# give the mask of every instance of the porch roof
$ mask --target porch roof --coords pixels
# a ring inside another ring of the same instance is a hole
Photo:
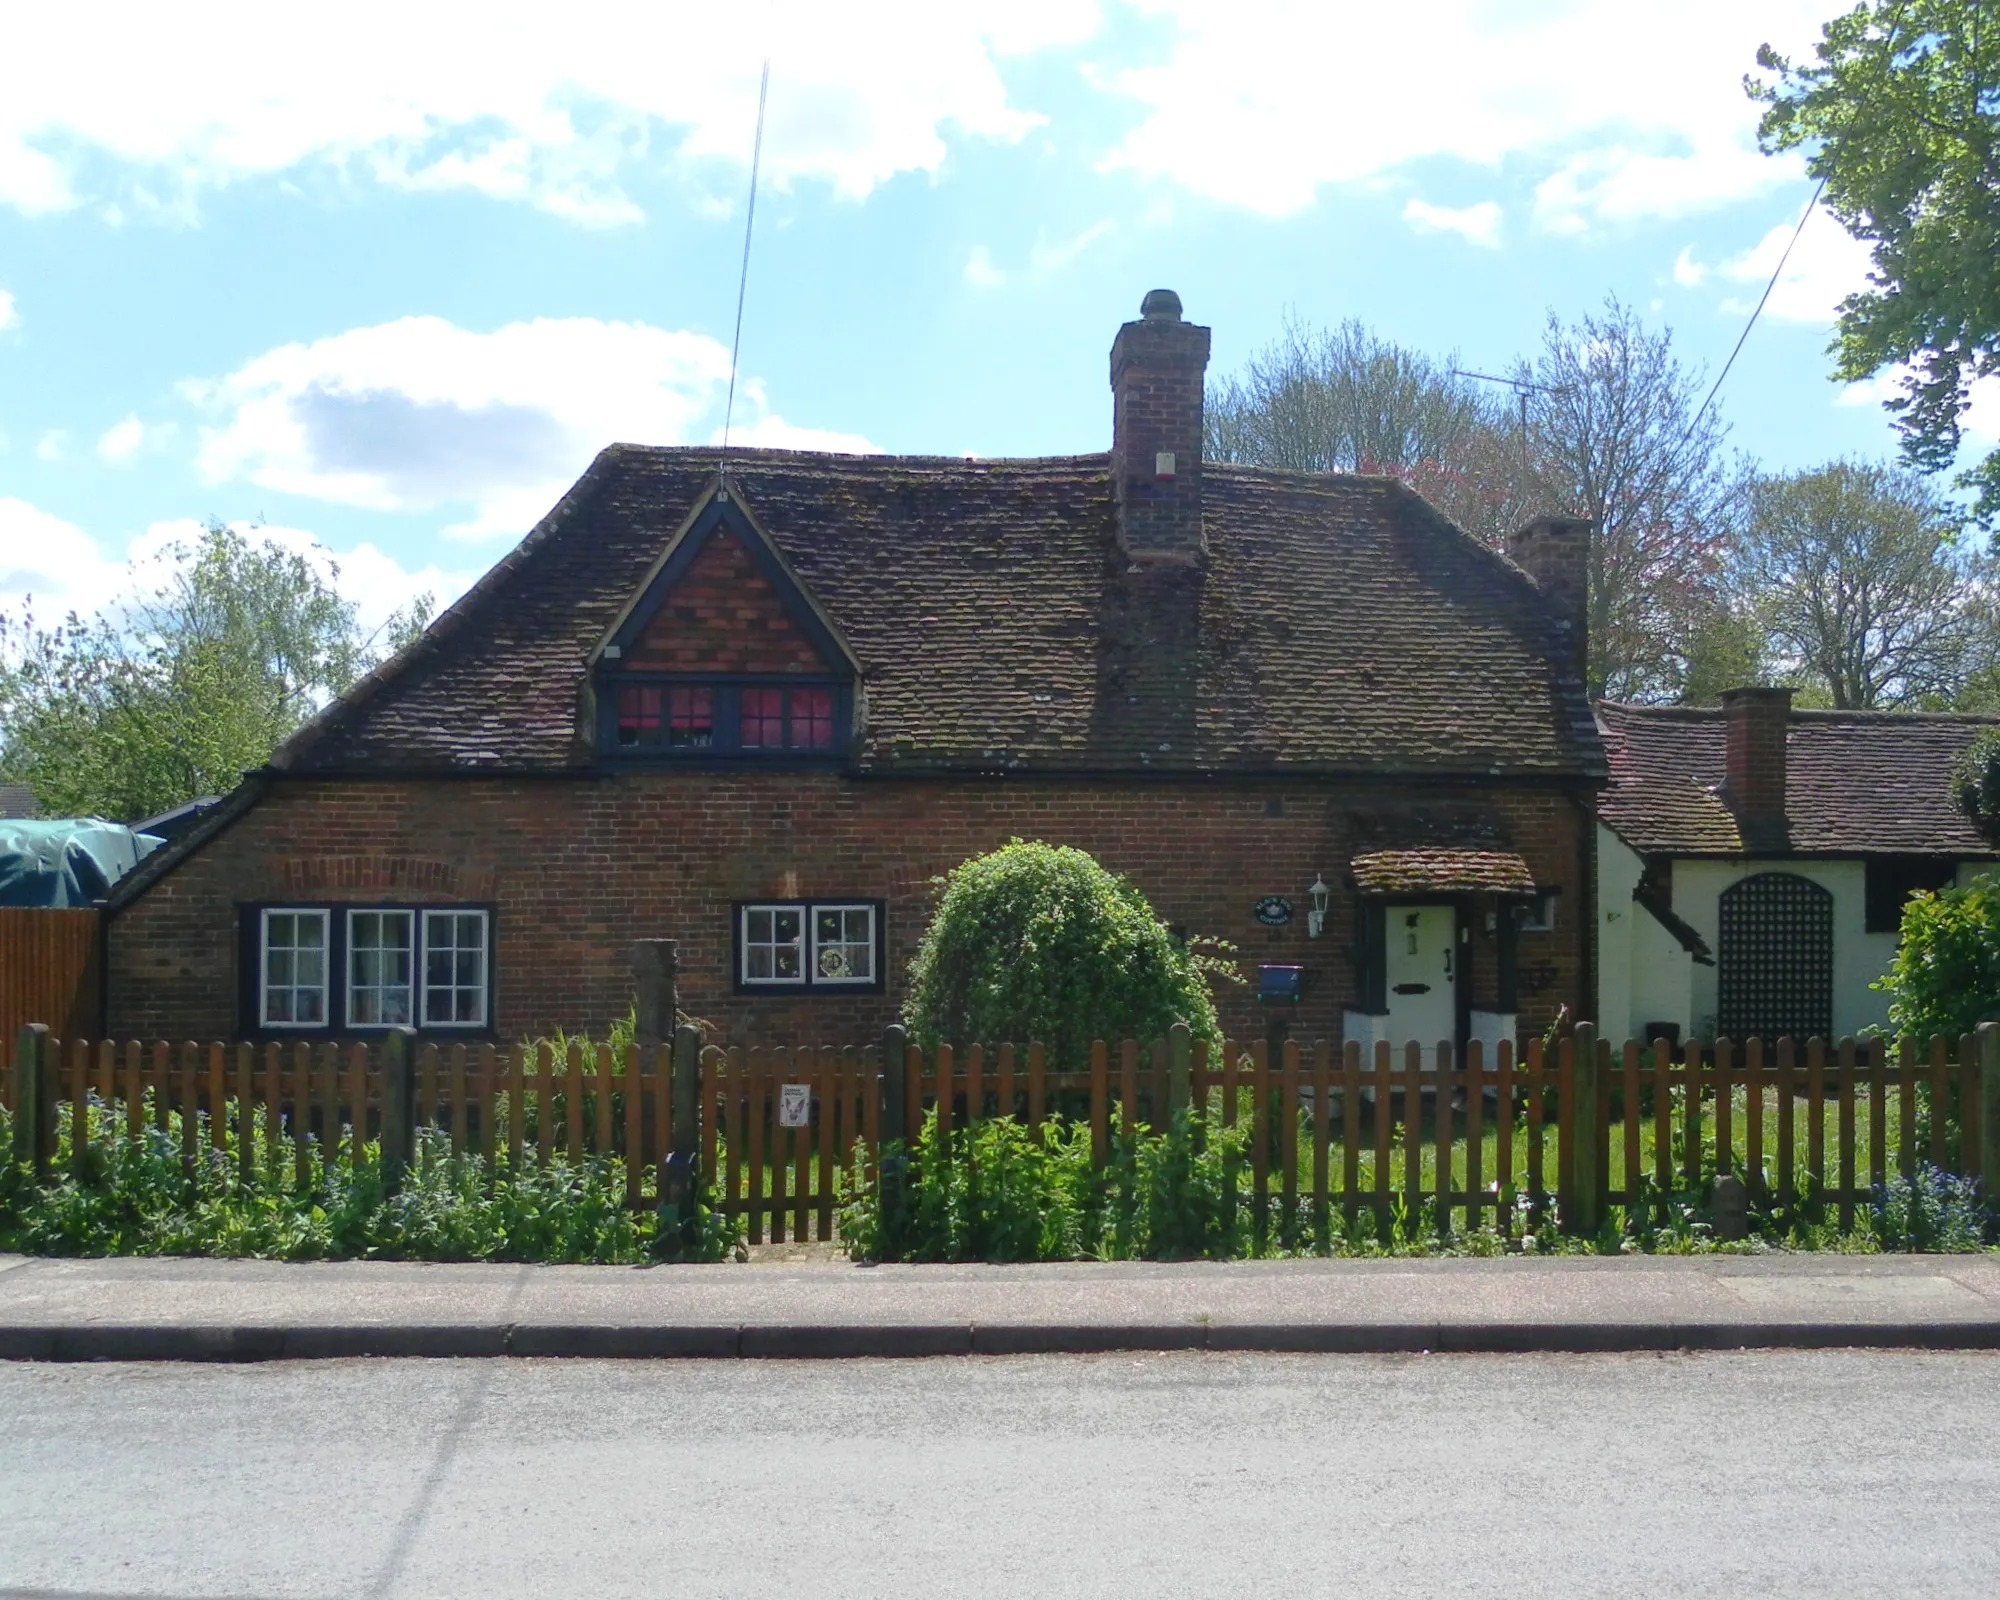
[[[1373,851],[1354,856],[1350,870],[1357,888],[1365,894],[1489,892],[1526,895],[1535,892],[1534,879],[1523,857],[1511,851],[1437,847]]]

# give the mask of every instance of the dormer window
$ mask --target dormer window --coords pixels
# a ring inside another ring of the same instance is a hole
[[[673,763],[837,764],[849,747],[857,704],[858,663],[737,495],[715,495],[692,518],[602,641],[594,663],[599,753],[615,763]]]

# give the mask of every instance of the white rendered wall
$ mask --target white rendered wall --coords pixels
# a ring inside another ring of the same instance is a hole
[[[1865,865],[1859,861],[1747,860],[1678,860],[1673,863],[1673,905],[1676,912],[1698,930],[1720,958],[1719,899],[1724,889],[1745,878],[1766,872],[1782,872],[1806,878],[1829,890],[1833,898],[1834,966],[1832,1025],[1835,1036],[1857,1034],[1867,1027],[1888,1025],[1888,997],[1868,987],[1886,972],[1896,951],[1897,934],[1865,931]],[[1696,1031],[1703,1036],[1713,1036],[1717,1003],[1717,967],[1695,967],[1691,1000]]]
[[[1693,1036],[1693,974],[1698,971],[1714,972],[1712,967],[1700,967],[1676,937],[1644,908],[1632,906],[1630,1037],[1650,1043],[1648,1024],[1664,1023],[1678,1026],[1682,1039]]]
[[[1642,860],[1612,830],[1600,823],[1597,827],[1597,904],[1598,934],[1597,973],[1599,1026],[1606,1037],[1622,1041],[1632,1024],[1633,931],[1639,921],[1653,921],[1631,898],[1642,872]]]

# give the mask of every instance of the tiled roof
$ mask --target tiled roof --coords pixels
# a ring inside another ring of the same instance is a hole
[[[856,764],[869,771],[1327,771],[1601,776],[1602,754],[1580,683],[1561,659],[1549,608],[1527,578],[1390,479],[1205,466],[1206,568],[1130,568],[1117,551],[1108,456],[1002,461],[732,451],[731,484],[859,658],[867,718]],[[273,765],[291,770],[552,768],[591,762],[578,713],[588,655],[715,478],[716,451],[618,446],[608,448],[545,521],[403,656],[386,665],[278,752]]]
[[[1787,741],[1786,852],[1796,854],[1902,853],[1986,857],[1996,853],[1953,804],[1949,783],[1954,760],[1980,731],[2000,724],[2000,717],[1911,713],[1793,710]],[[1716,709],[1638,707],[1602,702],[1596,708],[1611,766],[1612,784],[1599,795],[1599,817],[1640,853],[1728,856],[1748,854],[1736,818],[1717,793],[1725,774],[1725,713]]]
[[[1488,891],[1515,894],[1533,893],[1534,879],[1522,856],[1512,852],[1440,848],[1372,851],[1352,857],[1351,872],[1357,888],[1366,894]]]

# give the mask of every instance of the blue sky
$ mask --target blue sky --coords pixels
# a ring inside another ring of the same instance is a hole
[[[746,443],[979,455],[1085,452],[1108,444],[1107,347],[1148,287],[1169,285],[1214,333],[1213,372],[1235,368],[1292,314],[1315,323],[1357,316],[1387,335],[1492,371],[1533,345],[1549,310],[1572,318],[1615,294],[1673,332],[1689,362],[1718,371],[1809,192],[1796,162],[1759,156],[1741,81],[1760,41],[1807,51],[1832,0],[1407,0],[1396,6],[1237,0],[881,4],[225,5],[40,7],[13,17],[0,61],[0,606],[32,590],[42,615],[112,599],[124,566],[215,515],[330,548],[371,621],[421,587],[448,599],[513,544],[605,442],[708,442],[721,427],[759,63],[772,54],[770,106],[735,427]],[[1832,222],[1813,221],[1720,401],[1737,446],[1780,468],[1893,448],[1876,397],[1832,385],[1825,351],[1834,303],[1859,283],[1866,259]]]

